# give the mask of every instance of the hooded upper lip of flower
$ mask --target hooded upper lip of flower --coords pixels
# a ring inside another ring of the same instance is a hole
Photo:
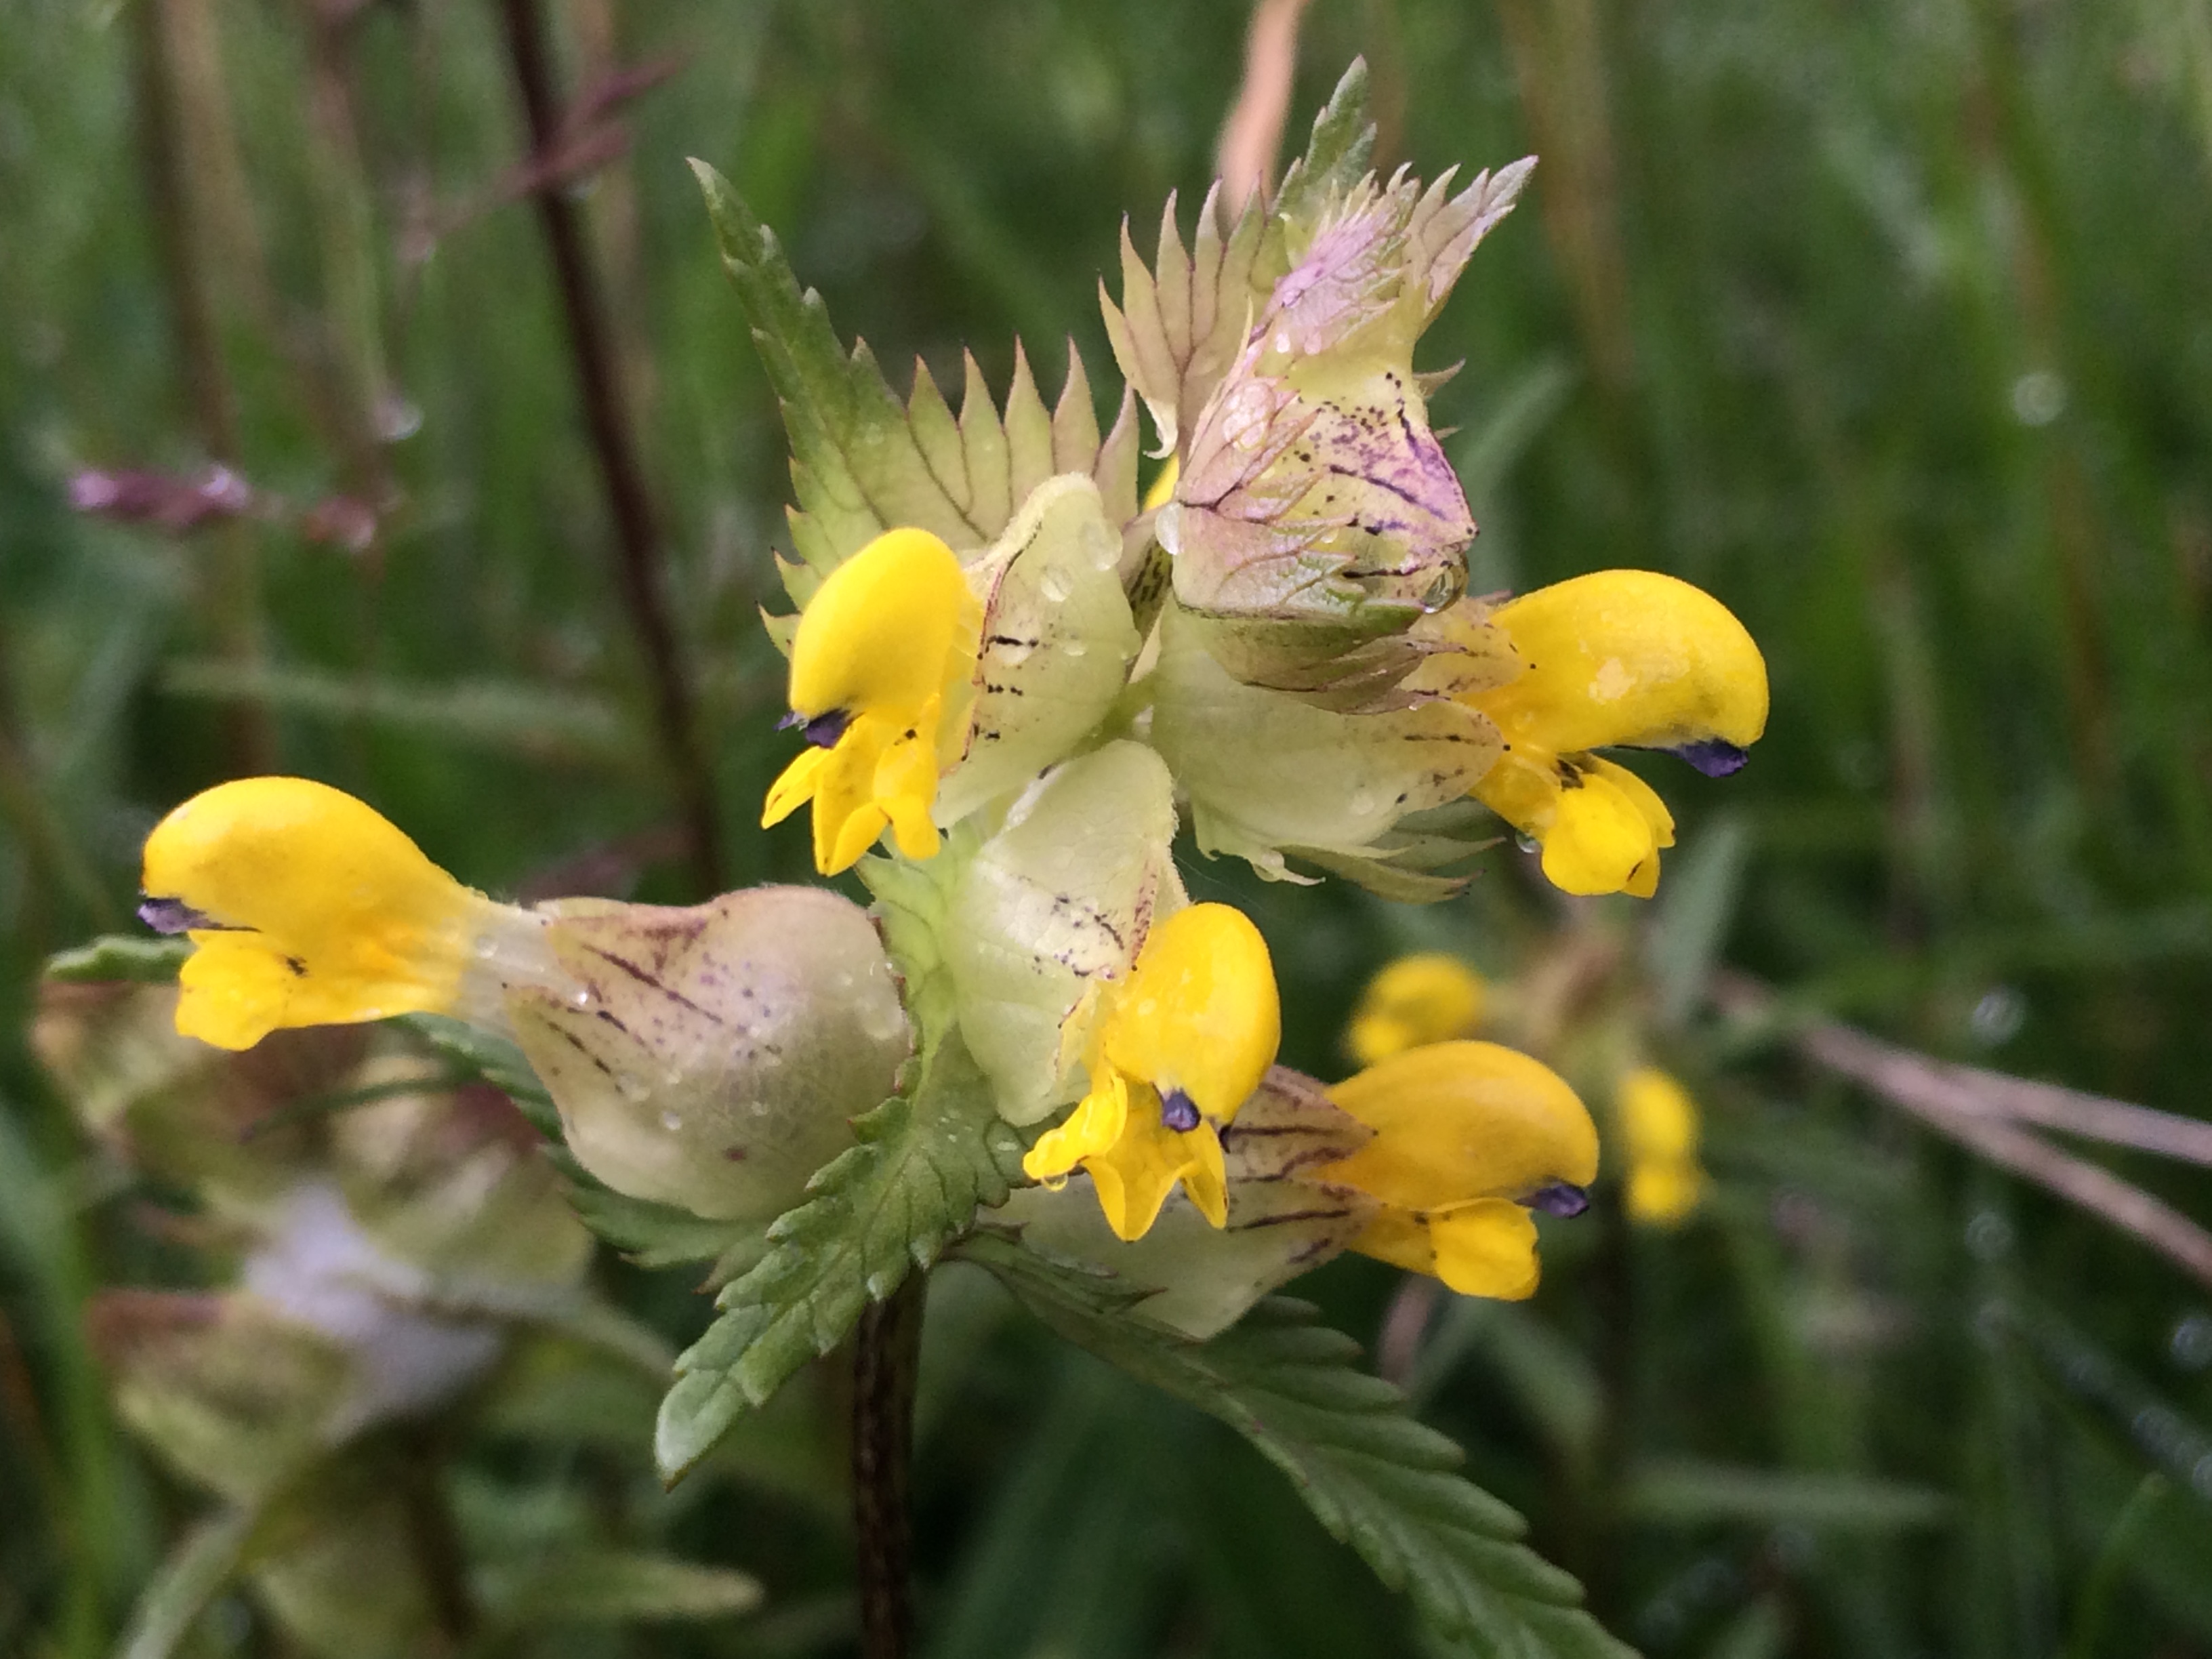
[[[1089,1091],[1064,1123],[1039,1139],[1023,1162],[1030,1176],[1054,1184],[1080,1164],[1091,1174],[1109,1225],[1124,1240],[1142,1237],[1179,1181],[1216,1228],[1226,1225],[1225,1172],[1217,1127],[1231,1122],[1273,1062],[1280,1037],[1279,1006],[1267,945],[1248,918],[1229,906],[1207,902],[1186,908],[1153,925],[1126,984],[1111,990],[1095,1036]]]
[[[817,869],[828,875],[850,868],[889,827],[903,854],[917,860],[934,856],[940,839],[932,815],[942,753],[953,750],[968,713],[982,612],[951,548],[927,531],[900,527],[877,538],[832,572],[803,611],[793,641],[789,678],[790,723],[802,726],[811,745],[777,778],[766,799],[762,825],[771,826],[811,799]]]
[[[145,843],[143,879],[146,920],[161,931],[188,931],[198,948],[179,971],[179,1030],[221,1048],[246,1048],[277,1027],[357,1022],[405,1012],[447,1011],[462,999],[467,975],[505,916],[525,917],[462,885],[427,858],[405,835],[366,805],[328,786],[295,777],[259,777],[220,785],[183,804],[162,820]]]
[[[1514,826],[1542,842],[1547,877],[1567,892],[1651,894],[1657,882],[1660,849],[1673,844],[1673,820],[1657,794],[1633,774],[1589,751],[1604,747],[1664,748],[1717,776],[1741,766],[1744,749],[1762,734],[1769,708],[1764,659],[1743,625],[1719,602],[1686,582],[1652,571],[1595,572],[1535,591],[1498,607],[1486,619],[1511,641],[1521,672],[1503,685],[1461,696],[1498,725],[1506,750],[1472,793]]]

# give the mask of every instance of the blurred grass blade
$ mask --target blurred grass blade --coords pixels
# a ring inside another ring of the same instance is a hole
[[[426,686],[298,667],[246,667],[204,659],[173,664],[161,679],[161,689],[173,696],[223,702],[241,702],[309,718],[383,726],[413,735],[514,753],[547,763],[591,763],[631,774],[649,765],[650,747],[606,704],[588,695],[523,682],[483,679]]]
[[[764,1594],[757,1580],[745,1573],[659,1555],[610,1551],[576,1551],[554,1554],[524,1565],[505,1564],[483,1572],[483,1603],[497,1623],[509,1629],[546,1625],[609,1625],[638,1621],[701,1620],[743,1615],[758,1607]]]
[[[1687,848],[1670,860],[1645,947],[1646,967],[1657,994],[1656,1020],[1665,1029],[1680,1029],[1705,1000],[1711,974],[1726,939],[1741,890],[1748,860],[1749,836],[1741,816],[1723,812],[1704,823]]]
[[[252,1510],[233,1508],[202,1521],[189,1530],[147,1585],[133,1613],[131,1627],[118,1650],[118,1659],[168,1659],[189,1634],[191,1627],[236,1572],[258,1516]]]
[[[1729,1523],[1769,1526],[1786,1524],[1838,1530],[1879,1531],[1923,1528],[1944,1524],[1951,1518],[1951,1500],[1931,1488],[1853,1474],[1751,1468],[1683,1460],[1647,1462],[1631,1473],[1621,1498],[1625,1514],[1644,1522],[1689,1527]]]

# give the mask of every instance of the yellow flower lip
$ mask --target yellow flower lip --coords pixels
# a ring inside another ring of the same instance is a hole
[[[1240,912],[1224,904],[1204,903],[1178,910],[1153,927],[1127,981],[1113,990],[1096,1038],[1089,1091],[1064,1122],[1039,1139],[1024,1158],[1024,1170],[1032,1179],[1055,1185],[1079,1164],[1091,1176],[1108,1224],[1126,1242],[1143,1237],[1178,1183],[1214,1228],[1227,1225],[1225,1162],[1218,1132],[1259,1088],[1280,1043],[1279,1003],[1270,957],[1257,928]]]
[[[850,868],[889,827],[907,857],[925,860],[937,852],[940,838],[932,814],[939,780],[940,751],[954,747],[972,701],[982,615],[958,560],[944,541],[924,531],[903,527],[880,535],[830,574],[803,611],[792,643],[786,728],[800,728],[809,745],[775,781],[764,804],[762,827],[770,827],[811,800],[816,867],[825,875]]]

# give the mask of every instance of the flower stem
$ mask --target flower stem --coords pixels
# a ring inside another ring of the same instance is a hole
[[[857,1329],[852,1423],[852,1466],[864,1659],[903,1659],[909,1650],[913,1625],[910,1589],[911,1527],[908,1492],[915,1398],[927,1274],[915,1271],[890,1297],[866,1310]]]
[[[669,610],[663,547],[631,431],[611,324],[565,179],[549,177],[533,194],[553,265],[591,441],[616,530],[619,586],[652,683],[660,743],[679,797],[694,878],[704,895],[720,891],[719,841],[709,766],[693,695],[681,663]],[[543,15],[536,0],[502,0],[501,9],[512,70],[525,108],[534,159],[555,155],[566,132]]]

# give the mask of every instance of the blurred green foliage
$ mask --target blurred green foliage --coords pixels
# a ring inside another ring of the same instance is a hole
[[[1727,600],[1768,652],[1776,717],[1743,775],[1668,780],[1685,830],[1675,884],[1728,813],[1722,872],[1653,945],[1667,1056],[1705,1099],[1717,1199],[1680,1234],[1553,1229],[1535,1303],[1446,1309],[1413,1376],[1425,1407],[1622,1634],[1654,1654],[2212,1655],[2212,1293],[2131,1243],[1766,1049],[1732,1046],[1675,987],[1713,953],[1916,1047],[2202,1115],[2212,1030],[2212,18],[2206,0],[1775,0],[1754,8],[1710,0],[1321,0],[1308,15],[1296,122],[1358,51],[1373,64],[1384,155],[1426,173],[1542,155],[1530,201],[1481,251],[1425,352],[1467,368],[1435,400],[1478,514],[1477,592],[1620,564],[1673,570]],[[0,1031],[27,1026],[40,958],[128,916],[143,831],[187,793],[248,769],[307,773],[364,795],[466,881],[500,892],[689,896],[675,807],[524,167],[520,112],[491,4],[15,0],[0,52]],[[1168,191],[1200,192],[1237,79],[1247,15],[1224,3],[565,0],[556,10],[569,87],[664,60],[675,72],[580,133],[628,137],[618,159],[577,176],[663,529],[669,600],[709,744],[727,880],[802,879],[804,834],[750,828],[779,762],[780,665],[755,623],[787,492],[780,428],[683,158],[721,167],[890,371],[915,355],[951,380],[963,343],[1002,386],[1018,334],[1054,389],[1063,335],[1111,382],[1094,295],[1127,208],[1140,248]],[[1398,1654],[1407,1616],[1229,1434],[1048,1339],[967,1268],[933,1282],[918,1467],[923,1624],[932,1654]],[[0,1064],[0,1650],[83,1659],[107,1650],[191,1509],[118,1435],[79,1319],[96,1285],[177,1282],[190,1262],[131,1224],[134,1205],[10,1034]],[[649,1641],[653,1652],[836,1653],[853,1634],[835,1380],[807,1374],[671,1498],[647,1476],[647,1419],[574,1402],[574,1454],[508,1448],[467,1472],[457,1505],[526,1528],[533,1505],[666,1506],[655,1529],[768,1585],[762,1614]],[[1423,912],[1194,866],[1193,890],[1252,905],[1282,969],[1288,1062],[1335,1075],[1341,1018],[1364,975],[1401,948],[1444,945],[1509,975],[1558,921],[1505,848],[1467,901]],[[251,487],[256,509],[181,531],[72,507],[93,468],[199,481],[219,463]],[[705,1319],[684,1279],[606,1264],[604,1284],[678,1342]],[[1395,1276],[1346,1261],[1310,1282],[1338,1323],[1375,1332]],[[2112,1166],[2202,1214],[2212,1182],[2137,1154]],[[196,1637],[204,1652],[277,1650],[238,1602]]]

